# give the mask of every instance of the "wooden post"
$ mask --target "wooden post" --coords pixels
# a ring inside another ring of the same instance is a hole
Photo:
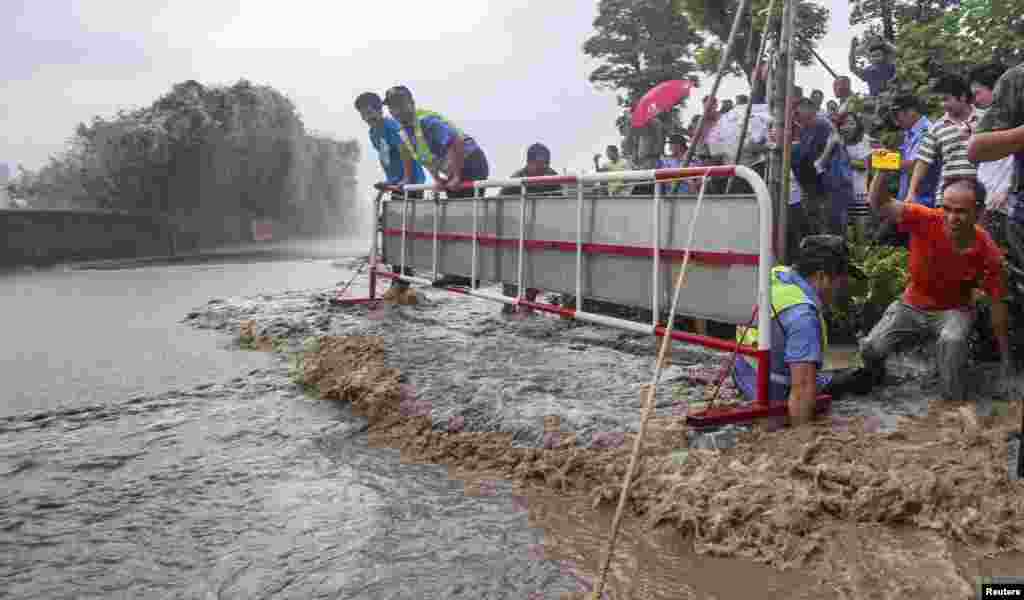
[[[769,189],[773,199],[773,212],[775,227],[775,248],[776,262],[786,262],[786,232],[790,170],[788,161],[791,156],[791,112],[789,104],[793,84],[790,71],[792,50],[793,26],[795,7],[794,0],[784,0],[782,20],[779,24],[781,32],[776,38],[779,42],[773,71],[771,100],[776,143],[771,155]]]
[[[712,88],[709,96],[716,96],[722,80],[728,66],[732,61],[732,53],[733,49],[743,16],[747,11],[750,0],[739,0],[737,11],[726,45],[723,52]],[[697,146],[696,139],[689,147],[683,161],[682,167],[687,167],[690,163]],[[702,107],[703,109],[697,127],[698,133],[702,129],[707,115],[706,107]]]

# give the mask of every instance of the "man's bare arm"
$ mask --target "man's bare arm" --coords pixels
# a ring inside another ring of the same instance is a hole
[[[973,162],[987,162],[999,160],[1017,152],[1024,152],[1024,125],[1012,129],[976,134],[971,137],[968,146],[968,159]]]
[[[885,171],[876,171],[869,194],[869,201],[873,210],[886,220],[895,223],[901,222],[905,203],[901,201],[894,199],[888,191],[888,173]]]
[[[855,37],[851,42],[849,57],[849,68],[851,72],[861,79],[864,80],[864,69],[860,68],[857,63],[857,56],[856,52],[857,48],[857,41]]]
[[[991,325],[996,338],[1002,360],[1006,362],[1010,360],[1010,348],[1008,338],[1009,313],[1007,303],[1003,300],[992,302],[991,313]]]
[[[791,378],[791,388],[788,403],[788,411],[791,425],[801,425],[812,420],[815,412],[817,393],[817,367],[815,363],[809,362],[789,363]]]

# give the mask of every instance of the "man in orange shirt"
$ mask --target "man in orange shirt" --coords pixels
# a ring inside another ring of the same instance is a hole
[[[877,384],[884,376],[884,364],[886,357],[909,346],[918,345],[931,338],[937,338],[937,355],[943,395],[949,401],[967,401],[965,370],[968,358],[968,339],[974,320],[973,294],[975,289],[981,288],[992,301],[992,323],[1002,359],[1003,383],[1008,381],[1011,368],[1008,335],[1008,310],[1004,299],[1007,291],[1002,253],[985,230],[975,224],[985,205],[985,186],[973,178],[951,178],[943,182],[942,208],[933,209],[921,205],[893,200],[888,192],[886,172],[879,171],[871,186],[870,203],[882,218],[897,224],[899,231],[910,234],[909,255],[909,282],[902,298],[892,303],[860,346],[865,365]]]

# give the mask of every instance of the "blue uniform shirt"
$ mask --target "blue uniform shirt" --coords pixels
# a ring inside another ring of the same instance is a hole
[[[386,175],[386,182],[390,184],[400,183],[404,176],[404,166],[400,152],[402,141],[400,134],[401,126],[397,121],[390,117],[385,117],[382,126],[377,128],[371,128],[369,132],[371,143],[378,153],[381,165]],[[425,182],[425,173],[419,162],[413,160],[413,176],[409,178],[409,183],[420,184]]]
[[[919,148],[925,135],[932,125],[931,121],[926,117],[922,116],[918,121],[909,131],[905,132],[904,141],[900,149],[902,160],[917,160]],[[920,185],[917,200],[921,204],[934,208],[935,200],[941,169],[942,161],[937,160],[932,162],[925,176]],[[913,168],[909,171],[905,170],[901,173],[898,199],[902,201],[910,201],[906,197],[913,172]]]
[[[790,374],[789,363],[812,362],[817,364],[819,370],[817,384],[819,390],[828,383],[830,378],[820,370],[823,363],[823,354],[821,328],[818,312],[821,308],[821,302],[814,288],[794,270],[778,274],[780,282],[797,284],[815,303],[813,307],[807,304],[794,305],[782,311],[772,321],[772,348],[770,352],[771,372],[773,379],[769,387],[769,401],[773,403],[784,402],[788,399],[790,384],[775,379],[784,378],[788,381]],[[756,398],[756,370],[745,360],[737,359],[734,372],[734,379],[737,387],[750,402]]]
[[[453,143],[456,133],[447,123],[435,116],[428,116],[419,121],[431,153],[437,159],[442,159],[447,155],[449,146]],[[465,161],[461,175],[463,180],[478,180],[487,178],[489,169],[486,160],[483,155],[479,146],[472,138],[464,135],[464,153]]]

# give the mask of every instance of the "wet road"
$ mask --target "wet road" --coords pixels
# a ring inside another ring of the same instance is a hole
[[[322,287],[348,279],[349,272],[322,261],[174,265],[116,270],[56,270],[0,276],[0,296],[6,298],[0,320],[7,342],[0,359],[4,396],[0,427],[0,598],[552,598],[579,587],[555,562],[538,559],[535,549],[542,539],[503,483],[493,484],[485,496],[471,495],[441,467],[403,464],[395,451],[367,447],[361,421],[341,406],[308,398],[289,380],[287,365],[267,354],[230,350],[224,337],[180,324],[187,311],[213,298]]]

